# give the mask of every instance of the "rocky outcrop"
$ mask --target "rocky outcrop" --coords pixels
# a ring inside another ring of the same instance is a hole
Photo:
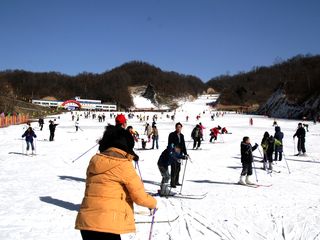
[[[150,101],[154,104],[156,104],[156,93],[154,88],[152,84],[149,83],[146,89],[145,88],[145,92],[141,95],[144,97],[150,100],[152,100]]]
[[[266,115],[270,117],[279,118],[286,118],[301,119],[305,117],[308,119],[313,120],[318,118],[320,111],[320,95],[312,96],[306,101],[301,104],[299,104],[289,101],[287,95],[283,89],[279,89],[274,92],[264,105],[259,108],[258,114],[262,114]]]

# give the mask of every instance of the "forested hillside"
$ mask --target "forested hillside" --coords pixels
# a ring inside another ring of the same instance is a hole
[[[42,98],[48,96],[52,96],[58,99],[67,99],[76,96],[80,96],[86,98],[100,99],[104,102],[115,102],[120,106],[129,108],[132,104],[132,100],[128,90],[128,86],[139,86],[151,83],[154,87],[157,94],[163,97],[179,97],[189,95],[195,96],[205,90],[205,84],[197,77],[170,72],[162,71],[161,69],[147,63],[134,61],[100,74],[96,74],[84,72],[75,76],[70,76],[56,72],[51,72],[37,73],[20,70],[10,70],[0,72],[0,83],[4,90],[0,95],[13,97],[17,99],[28,100],[35,98]]]
[[[279,62],[270,67],[256,67],[251,71],[246,73],[242,73],[232,76],[227,76],[225,75],[214,78],[207,83],[208,86],[213,88],[221,93],[220,101],[222,104],[247,105],[258,104],[260,105],[266,102],[273,93],[280,88],[283,89],[289,101],[295,104],[300,104],[307,100],[311,96],[320,94],[320,56],[309,56],[299,55],[286,61]]]

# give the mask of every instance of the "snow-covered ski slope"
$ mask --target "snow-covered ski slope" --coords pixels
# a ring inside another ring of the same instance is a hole
[[[307,157],[294,157],[294,143],[292,137],[297,126],[297,121],[277,120],[285,135],[284,146],[287,161],[292,173],[289,175],[285,162],[279,162],[273,167],[281,173],[275,173],[271,176],[261,169],[262,163],[255,162],[259,183],[273,185],[269,187],[251,188],[235,184],[239,178],[241,167],[239,151],[241,138],[246,135],[250,136],[253,143],[260,143],[263,134],[266,130],[273,134],[274,130],[272,126],[273,120],[265,117],[227,114],[212,121],[208,111],[204,114],[206,98],[201,98],[192,103],[186,102],[176,113],[175,122],[159,114],[158,126],[160,137],[160,150],[135,150],[140,157],[139,165],[146,190],[154,193],[159,187],[161,177],[157,167],[157,160],[167,143],[168,134],[174,130],[174,123],[181,120],[189,154],[192,161],[188,162],[182,194],[199,194],[208,192],[207,197],[201,200],[170,198],[159,198],[159,209],[155,217],[156,222],[180,217],[171,223],[155,223],[152,240],[222,239],[320,239],[320,153],[319,146],[320,126],[311,124],[306,139]],[[76,132],[69,112],[56,119],[61,124],[57,127],[55,142],[49,142],[48,119],[42,132],[38,128],[37,123],[33,123],[38,139],[36,143],[37,155],[32,157],[19,154],[25,146],[25,142],[20,139],[24,131],[22,125],[0,129],[0,180],[1,184],[0,199],[0,239],[12,240],[25,239],[41,239],[45,240],[68,239],[81,240],[79,231],[74,230],[74,221],[84,193],[86,168],[91,157],[97,150],[97,146],[74,163],[73,160],[95,145],[98,138],[102,136],[105,124],[114,122],[107,112],[107,121],[99,124],[97,120],[80,118],[80,130]],[[206,127],[204,140],[200,150],[192,150],[190,139],[191,129],[200,121]],[[136,234],[123,235],[122,239],[148,240],[150,224],[136,224],[137,230]],[[209,143],[208,129],[217,125],[224,126],[233,134],[220,136],[215,144]],[[136,221],[142,222],[151,220],[148,209],[136,207]],[[142,134],[145,126],[135,118],[128,122]],[[249,126],[249,117],[253,117],[253,126]],[[259,152],[255,151],[256,161],[260,160]],[[201,119],[196,122],[196,115],[201,113]],[[190,122],[184,121],[188,113]],[[185,166],[182,165],[181,177]],[[140,142],[135,147],[141,148]],[[147,149],[152,146],[148,142]]]

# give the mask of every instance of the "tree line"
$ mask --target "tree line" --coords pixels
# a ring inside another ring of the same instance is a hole
[[[302,55],[298,55],[285,61],[280,61],[269,67],[255,67],[250,71],[246,73],[240,73],[232,76],[224,75],[219,76],[212,79],[206,84],[221,93],[220,100],[221,104],[234,105],[244,105],[263,104],[271,95],[276,90],[280,88],[284,90],[289,100],[295,104],[299,104],[307,100],[312,96],[320,94],[320,56]]]
[[[133,104],[128,88],[130,86],[136,86],[152,84],[158,94],[164,97],[179,97],[189,95],[195,96],[205,90],[205,84],[198,78],[193,76],[180,74],[173,72],[167,72],[145,62],[134,61],[122,65],[109,71],[99,74],[84,72],[75,76],[71,76],[57,72],[47,72],[39,73],[20,70],[9,70],[0,72],[0,83],[3,88],[1,95],[27,101],[34,99],[40,99],[48,96],[52,96],[58,99],[68,99],[78,95],[83,98],[100,99],[104,102],[110,102],[117,103],[120,107],[127,108]]]

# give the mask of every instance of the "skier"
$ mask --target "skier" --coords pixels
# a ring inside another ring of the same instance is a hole
[[[142,149],[145,150],[146,148],[146,144],[147,142],[143,139],[141,139]]]
[[[135,142],[138,142],[139,137],[139,133],[135,130],[134,130],[132,126],[128,126],[127,129],[127,131],[129,131],[133,137]]]
[[[33,142],[33,138],[36,138],[37,137],[32,128],[33,127],[29,127],[24,133],[22,136],[23,139],[25,137],[26,142],[27,146],[26,150],[26,154],[28,154],[28,152],[31,144],[32,154],[34,154],[34,150],[35,150]]]
[[[170,133],[168,139],[168,146],[174,147],[175,146],[179,144],[181,147],[181,152],[186,156],[188,156],[185,144],[184,136],[181,132],[183,126],[182,125],[179,121],[175,126],[175,131]],[[172,188],[176,188],[176,186],[181,186],[181,184],[179,182],[179,176],[181,168],[181,163],[180,163],[177,161],[171,165],[171,180],[170,185]]]
[[[210,128],[210,133],[211,139],[210,137],[210,142],[212,142],[212,140],[216,141],[217,139],[218,134],[220,134],[221,127],[219,126],[211,129]]]
[[[145,136],[146,134],[148,138],[148,142],[150,142],[151,138],[152,127],[148,124],[150,123],[146,123],[145,130]]]
[[[159,191],[160,196],[166,196],[174,194],[169,190],[168,186],[168,182],[170,178],[170,172],[169,174],[168,166],[174,164],[174,162],[178,162],[180,158],[183,158],[183,155],[181,153],[181,147],[178,143],[176,146],[172,148],[173,147],[168,146],[162,153],[159,159],[157,164],[162,177],[162,179],[160,187],[160,193]]]
[[[252,127],[253,124],[253,118],[250,118],[249,123]]]
[[[301,122],[300,124],[299,122],[298,126],[298,130],[297,128],[295,135],[294,133],[293,138],[297,137],[298,139],[297,147],[298,149],[298,154],[295,155],[297,156],[301,155],[301,150],[303,155],[305,155],[306,151],[305,146],[305,138],[306,132]]]
[[[228,129],[227,131],[226,127],[223,127],[221,131],[221,134],[228,134]]]
[[[204,129],[206,129],[202,124],[200,121],[199,125],[201,134],[201,141],[205,140],[203,138],[204,134],[203,133]]]
[[[77,119],[75,122],[76,133],[78,131],[79,127],[79,121]]]
[[[40,129],[40,131],[42,131],[44,123],[44,120],[41,116],[38,121]]]
[[[267,156],[268,142],[268,138],[269,140],[270,134],[267,132],[265,132],[261,142],[261,146],[263,150],[263,169],[265,169],[266,171],[267,167],[267,158],[268,160]]]
[[[51,120],[48,122],[50,122],[49,127],[50,134],[49,141],[53,141],[54,139],[55,131],[57,125],[59,125],[55,123]]]
[[[275,127],[275,132],[274,136],[276,144],[275,145],[275,159],[273,160],[278,161],[278,158],[280,162],[282,160],[283,146],[283,139],[284,135],[282,131],[281,133],[281,128],[278,126]],[[278,157],[279,155],[279,159]]]
[[[120,234],[130,233],[135,231],[134,209],[133,202],[139,205],[152,209],[156,208],[157,204],[156,199],[145,192],[143,184],[140,178],[137,174],[133,166],[132,161],[135,157],[133,151],[134,141],[129,131],[125,131],[126,123],[125,115],[118,115],[116,118],[116,126],[111,125],[107,126],[103,136],[99,143],[99,149],[100,153],[96,154],[91,158],[87,171],[86,188],[84,197],[76,219],[75,228],[80,230],[83,240],[102,239],[121,239]]]
[[[248,184],[250,185],[255,184],[250,181],[250,177],[252,174],[252,167],[253,157],[252,152],[259,146],[256,142],[253,148],[250,142],[250,138],[248,137],[244,137],[242,142],[241,143],[241,156],[242,170],[239,182],[237,183],[244,185]]]
[[[273,136],[271,134],[267,140],[267,146],[266,153],[268,165],[268,170],[272,171],[273,170],[272,166],[273,160],[273,154],[275,147],[275,140]],[[264,166],[265,170],[267,166]]]
[[[198,149],[200,147],[201,143],[201,139],[202,135],[201,133],[201,129],[199,125],[195,125],[197,126],[192,130],[191,136],[194,142],[193,145],[193,149],[196,149],[194,148]]]
[[[159,139],[158,130],[155,124],[152,128],[152,132],[151,133],[153,142],[152,140],[152,148],[153,150],[156,144],[156,148],[159,149],[158,140]]]

